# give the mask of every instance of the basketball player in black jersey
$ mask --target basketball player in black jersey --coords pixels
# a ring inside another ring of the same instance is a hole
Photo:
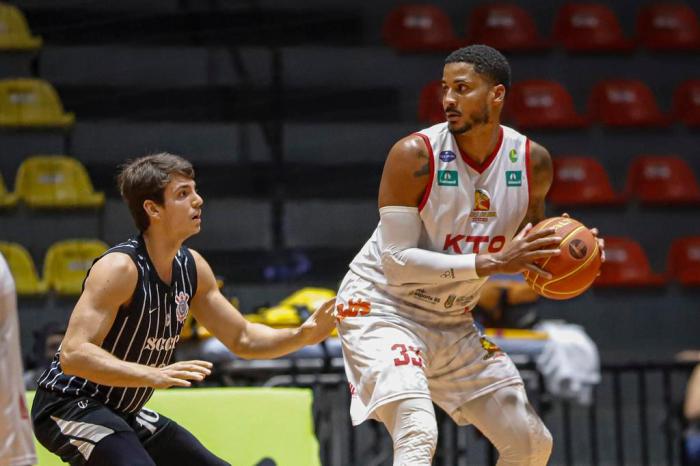
[[[202,256],[182,245],[187,238],[199,232],[203,200],[196,191],[192,165],[182,158],[171,154],[158,154],[137,159],[124,167],[119,176],[120,189],[141,234],[112,248],[94,262],[70,319],[66,335],[50,368],[42,374],[32,410],[36,436],[45,447],[72,465],[149,466],[158,465],[199,466],[228,464],[210,452],[191,434],[173,421],[143,407],[156,388],[186,387],[210,374],[211,364],[205,361],[170,362],[183,324],[189,311],[234,353],[245,358],[274,358],[322,341],[334,329],[333,300],[324,304],[300,327],[293,329],[275,329],[247,322],[219,291],[212,270]]]

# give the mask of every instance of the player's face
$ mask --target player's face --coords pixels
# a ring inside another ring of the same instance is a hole
[[[495,86],[486,78],[475,71],[472,64],[461,62],[446,64],[443,71],[442,87],[443,93],[442,101],[449,129],[454,134],[461,134],[466,133],[478,126],[484,125],[490,122],[493,108],[500,90],[504,86]]]
[[[180,175],[174,175],[164,190],[164,221],[167,231],[175,233],[179,237],[186,238],[199,232],[201,227],[201,219],[203,200],[196,190],[196,186],[194,180]]]

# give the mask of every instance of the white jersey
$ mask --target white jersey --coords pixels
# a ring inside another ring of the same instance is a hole
[[[15,288],[13,280],[6,262],[0,253],[0,466],[23,466],[37,463],[36,456],[34,449],[32,427],[25,399],[22,367],[20,351],[19,334]]]
[[[493,153],[480,165],[461,152],[446,123],[441,123],[415,133],[425,141],[430,157],[430,180],[419,208],[423,226],[418,248],[447,254],[490,253],[498,252],[512,240],[525,217],[529,201],[529,139],[509,127],[501,126],[499,140]],[[389,285],[382,269],[381,256],[381,235],[378,227],[350,265],[352,271],[395,298],[426,310],[452,314],[461,314],[475,306],[479,297],[479,291],[487,278],[441,284],[408,284],[399,286]]]

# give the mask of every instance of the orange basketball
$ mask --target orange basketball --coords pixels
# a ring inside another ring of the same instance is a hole
[[[550,273],[553,277],[548,280],[531,271],[525,271],[524,275],[529,286],[537,293],[550,299],[561,300],[572,298],[581,294],[589,288],[595,279],[601,266],[600,253],[596,239],[586,226],[572,218],[562,217],[553,217],[539,222],[531,231],[529,235],[546,228],[555,228],[557,236],[563,238],[559,246],[561,255],[535,261],[536,265]]]

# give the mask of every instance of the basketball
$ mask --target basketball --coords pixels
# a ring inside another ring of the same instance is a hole
[[[570,299],[581,294],[589,288],[597,276],[601,263],[599,248],[595,237],[586,226],[576,220],[566,217],[553,217],[539,222],[531,231],[529,235],[546,228],[555,228],[557,236],[562,238],[559,247],[561,251],[561,255],[535,261],[536,265],[550,273],[553,278],[547,279],[529,270],[524,272],[527,283],[539,295],[556,300]]]

